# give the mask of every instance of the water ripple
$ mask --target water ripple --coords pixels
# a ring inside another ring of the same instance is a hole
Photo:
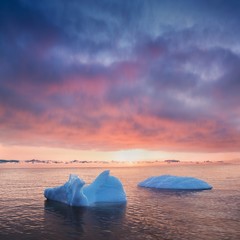
[[[112,174],[118,176],[124,184],[128,199],[127,204],[98,206],[91,208],[82,208],[70,207],[60,203],[45,201],[43,195],[43,190],[47,187],[60,185],[67,180],[69,173],[75,173],[89,182],[102,170],[96,169],[31,169],[27,170],[19,169],[11,169],[1,170],[0,179],[0,239],[32,239],[36,240],[41,239],[100,239],[126,239],[130,240],[134,239],[187,239],[234,239],[240,239],[239,225],[240,221],[240,183],[239,168],[227,166],[223,168],[188,167],[180,168],[150,168],[112,169]],[[214,186],[213,191],[189,192],[179,191],[175,192],[146,189],[137,187],[137,183],[149,176],[169,173],[180,175],[186,175],[198,177],[206,180]]]

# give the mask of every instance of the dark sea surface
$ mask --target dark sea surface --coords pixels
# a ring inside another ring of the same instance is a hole
[[[59,240],[84,239],[103,240],[112,239],[182,239],[186,240],[209,239],[219,240],[224,239],[240,239],[240,165],[214,165],[172,166],[168,166],[140,168],[110,168],[111,174],[119,178],[123,183],[128,199],[127,204],[115,205],[104,205],[86,208],[76,207],[70,207],[63,204],[44,200],[43,192],[45,188],[61,185],[67,181],[70,173],[77,174],[88,183],[92,182],[98,174],[107,168],[39,169],[0,169],[0,240],[15,239],[19,240],[24,239],[55,239]],[[148,177],[163,174],[171,174],[181,176],[190,176],[199,178],[206,181],[213,186],[212,190],[196,192],[172,191],[161,191],[137,187],[137,183]]]

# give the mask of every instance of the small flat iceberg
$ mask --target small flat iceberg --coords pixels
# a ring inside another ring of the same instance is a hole
[[[122,203],[126,202],[126,195],[121,182],[119,179],[113,176],[110,176],[110,171],[106,170],[101,173],[90,185],[85,185],[85,182],[76,175],[70,173],[69,180],[63,185],[58,187],[50,188],[45,189],[44,195],[48,200],[52,200],[64,203],[71,206],[93,206],[98,203]]]
[[[206,182],[202,180],[196,178],[190,177],[184,177],[168,175],[160,175],[162,176],[158,176],[150,177],[143,181],[138,184],[138,186],[143,187],[150,188],[154,188],[166,190],[193,190],[191,191],[200,190],[209,190],[213,187]]]

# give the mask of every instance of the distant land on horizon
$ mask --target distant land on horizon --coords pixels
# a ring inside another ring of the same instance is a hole
[[[7,163],[14,164],[27,164],[25,165],[34,164],[43,164],[54,165],[52,164],[60,165],[64,164],[65,165],[78,165],[78,166],[83,164],[86,165],[90,164],[91,165],[97,164],[102,165],[102,164],[107,165],[122,165],[141,165],[168,164],[185,164],[192,163],[196,164],[217,163],[240,163],[240,159],[225,160],[213,161],[205,160],[207,161],[182,161],[174,159],[159,160],[131,161],[132,162],[126,161],[118,161],[114,160],[110,161],[104,161],[78,160],[65,161],[49,160],[41,160],[37,159],[25,160],[10,160],[0,159],[0,164],[9,164]]]
[[[0,159],[0,163],[18,163],[21,161],[19,160],[6,160]]]

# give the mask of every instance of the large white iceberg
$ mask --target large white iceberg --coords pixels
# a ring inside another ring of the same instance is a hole
[[[44,194],[47,199],[56,201],[61,202],[67,204],[71,206],[92,206],[98,203],[113,203],[126,202],[126,195],[121,182],[119,179],[113,176],[110,176],[110,171],[106,170],[101,173],[94,181],[91,185],[85,185],[85,182],[76,175],[72,174],[69,176],[69,180],[63,185],[58,187],[50,188],[45,189]]]
[[[145,180],[139,183],[138,186],[142,187],[153,188],[163,189],[170,190],[207,190],[212,189],[212,186],[210,185],[206,182],[202,180],[196,178],[190,177],[184,177],[168,175],[163,175],[159,176],[156,176],[148,178]]]

